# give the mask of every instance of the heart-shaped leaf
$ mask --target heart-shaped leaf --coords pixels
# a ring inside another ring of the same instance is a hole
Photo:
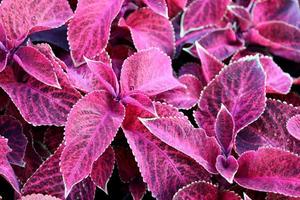
[[[238,163],[236,159],[232,156],[226,157],[222,155],[220,155],[217,157],[216,164],[216,168],[219,173],[230,183],[232,184],[233,182],[234,177],[238,169]]]

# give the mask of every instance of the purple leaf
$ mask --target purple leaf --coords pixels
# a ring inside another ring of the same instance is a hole
[[[300,198],[292,197],[290,197],[274,193],[268,193],[267,196],[266,200],[299,200]]]
[[[135,179],[129,183],[129,189],[131,194],[133,198],[133,200],[141,200],[145,194],[146,192],[146,184],[143,182],[141,177]]]
[[[300,29],[296,27],[283,22],[277,21],[270,21],[261,23],[254,28],[249,34],[245,36],[247,41],[254,44],[258,44],[263,46],[268,47],[269,51],[276,55],[292,60],[296,62],[300,62]]]
[[[121,8],[123,0],[81,0],[78,4],[75,14],[71,21],[69,25],[68,34],[68,39],[70,46],[72,59],[77,67],[84,62],[83,56],[92,59],[107,46],[108,41],[109,37],[111,24],[114,19],[117,15]],[[97,37],[94,36],[97,35]]]
[[[217,173],[215,168],[216,160],[217,156],[222,152],[215,138],[211,137],[207,137],[205,131],[202,129],[195,129],[186,118],[167,118],[145,119],[140,119],[142,123],[146,126],[149,131],[158,138],[167,144],[184,153],[197,161],[201,165],[210,173]]]
[[[207,135],[211,136],[215,135],[214,127],[217,115],[222,103],[226,107],[233,117],[235,126],[235,132],[239,132],[243,128],[257,119],[262,113],[265,107],[265,84],[266,84],[264,72],[260,63],[258,57],[245,57],[247,58],[241,59],[237,62],[231,64],[223,69],[220,74],[216,76],[216,78],[209,83],[207,87],[203,90],[198,103],[199,109],[194,114],[196,120],[199,125],[205,129]]]
[[[45,194],[62,199],[64,199],[64,194],[65,190],[63,181],[62,174],[60,171],[59,163],[61,154],[64,148],[64,145],[61,145],[56,152],[43,163],[26,182],[23,187],[22,189],[22,193],[23,195],[27,195],[37,193]]]
[[[216,119],[215,128],[215,132],[216,138],[220,145],[225,155],[229,155],[232,149],[234,143],[235,137],[235,126],[233,117],[226,107],[222,104],[220,109],[217,115]]]
[[[227,11],[231,14],[233,19],[233,24],[235,21],[238,25],[238,28],[242,31],[247,31],[252,25],[252,18],[250,14],[247,9],[241,6],[233,5],[229,5]]]
[[[60,199],[49,195],[37,194],[32,194],[30,195],[22,196],[21,200],[60,200]]]
[[[7,64],[7,61],[9,56],[9,52],[6,47],[7,43],[7,39],[5,31],[1,23],[0,24],[0,72],[2,72],[5,68]]]
[[[76,90],[71,87],[69,81],[64,73],[61,69],[57,69],[56,72],[62,89],[59,89],[45,85],[31,76],[25,75],[25,78],[27,78],[27,82],[16,82],[11,65],[7,69],[0,74],[0,86],[10,97],[14,103],[18,108],[20,112],[26,121],[34,125],[53,125],[60,126],[65,124],[68,114],[71,109],[72,105],[79,99],[80,95]]]
[[[114,152],[112,148],[110,147],[108,147],[105,151],[93,164],[93,166],[91,174],[91,178],[96,185],[98,187],[104,191],[106,193],[108,193],[107,188],[107,184],[112,174],[114,166],[115,160]]]
[[[129,15],[126,19],[121,19],[119,23],[120,26],[124,26],[129,28],[135,46],[138,51],[150,48],[151,47],[156,47],[160,49],[167,54],[172,57],[174,55],[175,45],[175,38],[173,27],[170,21],[164,17],[155,13],[150,9],[145,8],[143,9],[137,10]]]
[[[299,5],[297,1],[298,0],[267,0],[265,1],[258,1],[255,5],[252,12],[253,20],[254,24],[260,24],[258,23],[273,20],[284,21],[288,23],[293,25],[298,26],[300,25],[300,18]]]
[[[153,196],[160,200],[171,200],[175,192],[181,187],[193,181],[200,180],[208,180],[209,176],[204,169],[193,160],[162,142],[152,135],[138,120],[135,115],[127,115],[122,126],[126,137],[136,159],[144,181],[147,185]],[[162,104],[156,104],[156,109],[159,116],[183,116],[175,108]],[[126,113],[133,113],[138,112],[136,108],[132,107],[126,107]],[[139,117],[146,117],[142,113]],[[172,176],[172,179],[168,178]]]
[[[22,167],[23,166],[25,165],[24,161],[23,161],[26,148],[28,142],[27,139],[23,133],[23,129],[21,124],[18,120],[11,116],[7,116],[3,115],[4,116],[0,116],[0,135],[1,135],[8,139],[8,146],[13,150],[7,154],[8,161],[11,163]]]
[[[195,106],[200,96],[200,93],[203,87],[199,79],[194,76],[195,75],[188,74],[184,74],[178,78],[179,81],[187,87],[185,88],[181,88],[175,89],[162,93],[156,97],[156,100],[161,100],[178,108],[187,110]]]
[[[166,18],[168,18],[168,10],[167,5],[165,0],[143,0],[144,3],[155,12],[165,17]]]
[[[147,96],[141,93],[134,93],[129,96],[126,96],[122,98],[122,102],[126,105],[128,104],[136,106],[155,115],[156,115],[155,107],[154,106],[151,99]]]
[[[50,60],[38,50],[33,47],[28,46],[24,46],[17,49],[15,56],[14,54],[14,60],[29,74],[33,76],[33,77],[47,85],[61,89],[60,85],[59,84],[58,79],[53,68],[53,66]]]
[[[187,3],[187,0],[166,0],[168,9],[168,14],[170,18],[171,18],[175,17],[178,13],[184,9]]]
[[[182,36],[186,34],[188,32],[192,30],[198,29],[204,26],[212,24],[216,24],[221,21],[222,18],[225,14],[227,7],[228,4],[229,6],[230,0],[214,0],[216,1],[208,0],[195,0],[194,2],[189,5],[183,14],[182,19],[181,30],[181,34]]]
[[[7,139],[1,136],[0,137],[0,175],[3,176],[14,189],[18,194],[19,192],[19,184],[14,172],[7,158],[8,153],[12,151],[11,150],[8,145]]]
[[[236,151],[240,154],[246,151],[251,150],[255,150],[261,147],[269,146],[282,148],[298,154],[300,153],[300,141],[291,136],[286,128],[286,124],[290,118],[298,114],[300,114],[300,110],[290,105],[274,100],[267,100],[266,108],[264,112],[258,120],[247,127],[237,134],[236,143]]]
[[[287,125],[286,126],[289,133],[294,137],[300,141],[300,115],[296,115],[292,117],[287,121]]]
[[[234,31],[229,27],[224,27],[226,28],[222,28],[216,29],[207,34],[201,38],[202,39],[197,40],[199,44],[211,54],[219,60],[224,60],[229,57],[233,55],[236,52],[243,47],[243,42],[239,40]],[[189,48],[185,49],[187,51],[196,57],[197,53],[195,45],[194,45]]]
[[[0,8],[0,22],[4,26],[8,39],[13,41],[20,42],[30,33],[49,29],[58,27],[64,24],[73,14],[67,0],[41,0],[37,2],[33,0],[2,0]]]
[[[221,70],[224,66],[225,65],[221,62],[211,54],[197,42],[195,44],[196,46],[197,54],[201,62],[201,68],[204,76],[206,80],[206,82],[210,82]]]
[[[70,194],[67,198],[66,200],[76,200],[80,199],[89,200],[94,200],[95,198],[96,187],[95,185],[89,177],[88,177],[75,185],[72,190]]]
[[[263,56],[265,57],[260,57],[260,61],[264,70],[266,73],[266,79],[267,93],[275,93],[286,94],[290,91],[293,81],[291,77],[288,73],[283,72],[281,68],[275,63],[271,57]]]
[[[300,168],[300,157],[297,156],[289,152],[278,149],[272,148],[261,148],[256,151],[250,151],[246,152],[240,156],[238,160],[239,168],[234,180],[243,187],[253,190],[268,192],[273,192],[290,196],[296,197],[300,197],[300,173],[298,169]]]
[[[195,199],[202,200],[240,200],[241,198],[233,192],[229,191],[222,191],[218,190],[218,187],[213,185],[210,183],[198,181],[199,182],[194,182],[182,188],[174,195],[173,200],[188,200],[186,199],[197,200]]]
[[[124,62],[120,78],[121,86],[123,93],[128,94],[132,93],[133,91],[137,91],[142,92],[149,96],[153,96],[166,91],[179,87],[184,87],[173,75],[171,63],[171,59],[165,54],[158,49],[152,48],[147,50],[143,50],[127,58]]]
[[[60,164],[66,188],[65,196],[67,196],[74,185],[84,179],[91,172],[92,168],[93,162],[97,160],[99,156],[103,154],[106,149],[113,139],[124,118],[124,106],[117,101],[108,93],[104,91],[95,91],[90,93],[76,103],[69,115],[65,130],[65,134],[66,146],[62,154]]]
[[[99,61],[95,61],[85,58],[85,60],[87,64],[87,66],[98,80],[100,86],[101,87],[96,89],[104,89],[112,95],[115,96],[117,96],[119,92],[119,86],[117,78],[111,66],[103,62]]]
[[[236,159],[232,156],[226,157],[222,155],[220,155],[217,157],[216,164],[216,168],[219,173],[230,183],[232,184],[233,182],[234,176],[236,173],[238,169],[238,163]]]

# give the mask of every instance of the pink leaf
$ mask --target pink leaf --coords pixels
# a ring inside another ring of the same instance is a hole
[[[211,54],[197,42],[195,44],[196,46],[197,54],[201,62],[201,68],[203,73],[206,80],[206,82],[210,82],[221,70],[224,66],[225,65],[221,62]]]
[[[238,163],[236,159],[232,156],[226,157],[222,155],[220,155],[217,157],[216,164],[216,168],[219,173],[230,183],[232,184],[233,182],[234,177],[238,169]]]
[[[215,129],[215,133],[217,141],[218,141],[222,148],[223,152],[225,155],[229,155],[232,149],[235,138],[235,126],[233,117],[226,107],[222,104],[220,109],[218,113],[216,118]]]
[[[32,195],[27,195],[22,197],[21,200],[60,200],[60,199],[49,195],[37,194],[30,194]]]
[[[63,181],[62,174],[60,171],[59,163],[61,154],[64,148],[64,145],[61,145],[56,152],[43,163],[26,182],[23,187],[22,189],[22,193],[23,195],[27,195],[35,193],[47,194],[48,195],[62,199],[64,198],[64,192],[65,190]]]
[[[167,54],[172,57],[174,54],[175,46],[175,37],[173,27],[170,21],[164,17],[155,13],[150,9],[143,9],[137,10],[129,15],[125,21],[123,17],[119,23],[120,26],[124,26],[129,28],[135,46],[138,51],[152,47],[156,47],[160,49]]]
[[[186,35],[184,34],[194,29],[198,29],[204,26],[212,24],[217,24],[222,18],[225,14],[227,7],[228,4],[229,6],[230,0],[195,0],[194,2],[189,5],[187,9],[183,14],[182,18],[181,31],[181,35]]]
[[[8,153],[12,151],[11,150],[8,145],[7,139],[3,138],[5,137],[0,136],[0,175],[3,176],[14,189],[18,194],[19,192],[19,184],[14,172],[7,158]]]
[[[16,82],[11,66],[1,73],[0,78],[0,86],[10,97],[14,103],[18,108],[20,112],[26,121],[35,125],[55,125],[60,126],[65,124],[68,114],[73,104],[79,99],[80,95],[76,90],[72,88],[65,74],[61,71],[57,69],[57,75],[62,89],[59,89],[48,86],[38,81],[34,78],[25,74],[25,81],[27,77],[27,82]]]
[[[286,125],[289,119],[295,115],[300,114],[300,110],[290,105],[274,100],[267,100],[266,108],[264,112],[258,120],[239,132],[236,139],[236,151],[240,154],[246,151],[251,150],[255,150],[261,147],[270,146],[285,149],[298,154],[300,153],[300,141],[294,138],[287,130]]]
[[[2,115],[4,116],[0,116],[0,135],[3,136],[8,139],[8,146],[13,150],[7,154],[7,157],[10,163],[20,166],[24,166],[25,164],[23,160],[27,144],[27,139],[23,133],[23,129],[21,123],[16,119],[14,117],[8,116]]]
[[[249,34],[245,36],[248,41],[252,43],[257,44],[268,47],[269,51],[276,55],[292,60],[296,62],[300,62],[300,29],[296,27],[283,22],[277,21],[270,21],[261,23],[254,28]]]
[[[185,88],[180,88],[169,91],[162,93],[156,97],[157,100],[161,100],[166,102],[178,108],[187,110],[195,106],[200,96],[200,93],[203,87],[201,83],[198,78],[197,79],[194,75],[188,74],[184,74],[178,78],[179,81],[187,87]]]
[[[296,115],[294,116],[287,121],[287,129],[290,134],[294,137],[300,141],[300,115]]]
[[[69,115],[65,130],[65,134],[66,146],[62,154],[60,165],[66,187],[65,197],[67,196],[73,186],[85,178],[91,172],[93,163],[106,149],[113,139],[124,118],[124,106],[117,101],[108,93],[104,91],[95,91],[90,93],[83,98],[74,106]]]
[[[40,81],[47,85],[61,89],[60,85],[59,84],[58,79],[53,68],[53,66],[50,60],[38,50],[33,47],[28,46],[24,46],[17,49],[15,56],[14,54],[14,60],[28,73]]]
[[[234,31],[230,27],[226,27],[224,28],[220,28],[213,31],[207,34],[198,40],[198,43],[211,54],[219,60],[224,60],[232,55],[236,52],[243,47],[243,42],[239,40]],[[195,45],[194,45],[189,48],[186,49],[187,51],[196,57],[197,53]]]
[[[103,88],[104,89],[114,96],[117,96],[119,92],[119,86],[117,78],[111,66],[107,64],[100,61],[96,61],[90,60],[87,58],[85,58],[85,60],[87,64],[87,66],[98,80],[101,87],[99,89]]]
[[[290,91],[293,81],[291,77],[288,73],[283,72],[281,68],[275,63],[271,57],[265,57],[260,57],[260,61],[266,73],[266,78],[267,92],[270,93],[277,93],[286,94]]]
[[[29,33],[45,30],[58,27],[64,24],[73,14],[67,0],[39,0],[38,2],[33,0],[2,0],[0,8],[0,22],[4,26],[8,39],[21,42]]]
[[[168,18],[168,10],[167,5],[165,0],[143,0],[144,3],[155,12],[165,17],[166,18]]]
[[[158,138],[167,144],[184,153],[197,161],[201,165],[210,173],[217,173],[215,166],[217,156],[222,152],[215,138],[211,137],[207,137],[205,131],[202,129],[195,129],[186,118],[157,118],[155,119],[140,119],[142,123],[146,126],[149,131]]]
[[[126,111],[128,113],[122,126],[126,137],[136,159],[144,181],[147,185],[153,196],[160,200],[170,200],[176,191],[181,187],[193,181],[199,180],[208,180],[209,176],[203,168],[194,161],[188,157],[162,142],[152,135],[136,118],[138,116],[132,115],[137,112],[138,112],[136,108],[127,106]],[[175,108],[162,104],[157,104],[156,110],[159,116],[182,116]],[[139,116],[144,117],[142,112]]]
[[[299,5],[297,1],[298,0],[267,0],[265,1],[258,1],[255,5],[252,12],[253,20],[255,24],[262,22],[273,20],[284,21],[288,23],[293,25],[298,26],[300,25],[300,18]]]
[[[194,200],[222,200],[240,200],[241,198],[233,192],[229,191],[219,191],[217,187],[209,183],[205,182],[198,181],[190,184],[182,188],[174,195],[173,200],[185,200],[189,199]]]
[[[109,39],[111,23],[117,15],[121,8],[123,0],[81,0],[78,4],[75,14],[71,21],[69,25],[68,34],[68,39],[70,46],[72,59],[77,67],[84,62],[83,56],[92,59],[104,49],[105,49]]]
[[[241,186],[249,189],[267,192],[273,192],[290,196],[296,197],[300,197],[300,180],[300,173],[298,169],[300,168],[300,157],[293,154],[279,149],[271,148],[261,148],[256,151],[250,151],[246,152],[239,157],[238,161],[239,169],[235,176],[235,181]]]
[[[221,104],[224,104],[233,117],[235,125],[235,131],[237,132],[257,119],[262,113],[265,107],[265,84],[266,84],[264,72],[260,63],[258,57],[247,57],[243,59],[231,64],[223,69],[219,75],[209,83],[207,87],[203,90],[198,103],[199,109],[194,114],[195,118],[199,125],[205,129],[206,133],[210,136],[215,135],[214,126],[219,109],[220,111]]]
[[[155,48],[150,49],[141,51],[131,56],[125,60],[123,66],[120,79],[122,89],[124,94],[128,94],[134,91],[139,91],[144,93],[149,96],[153,96],[166,91],[173,89],[177,87],[184,87],[180,82],[174,78],[172,73],[171,59],[167,55],[163,53],[159,50]]]
[[[114,166],[115,160],[114,152],[112,148],[109,146],[105,151],[93,164],[92,172],[91,173],[91,177],[93,181],[96,185],[106,193],[108,193],[107,188],[107,184],[112,174]]]
[[[67,198],[66,200],[76,200],[80,199],[89,200],[94,200],[95,198],[96,187],[95,185],[89,177],[88,177],[75,185],[72,190],[70,194]]]

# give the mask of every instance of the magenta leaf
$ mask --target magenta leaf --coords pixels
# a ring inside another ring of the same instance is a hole
[[[274,193],[268,193],[267,196],[267,198],[265,199],[270,200],[299,200],[300,198],[294,197],[290,197]]]
[[[225,14],[227,7],[228,4],[229,6],[230,0],[195,0],[194,2],[189,5],[185,11],[182,16],[181,33],[179,33],[183,36],[188,32],[192,30],[198,29],[204,26],[212,24],[216,24],[221,21],[221,20]]]
[[[210,173],[217,173],[215,168],[216,160],[217,156],[222,152],[216,140],[212,137],[208,137],[203,129],[195,129],[186,118],[167,118],[145,119],[140,119],[141,121],[147,128],[151,133],[167,144],[184,153],[197,161],[201,165]]]
[[[141,200],[146,192],[146,186],[144,182],[143,182],[141,177],[140,177],[138,178],[137,178],[130,182],[129,187],[129,189],[133,198],[133,200]]]
[[[165,17],[166,18],[168,18],[168,10],[167,5],[165,0],[143,0],[144,3],[155,12]]]
[[[274,100],[269,99],[267,102],[266,107],[264,112],[259,119],[241,131],[237,134],[236,143],[236,151],[240,154],[246,151],[251,150],[255,150],[261,147],[271,146],[280,148],[285,149],[298,154],[300,153],[300,141],[294,138],[287,130],[286,125],[289,119],[295,115],[300,114],[300,110],[290,105]]]
[[[238,163],[236,159],[232,156],[226,157],[222,155],[220,155],[217,157],[216,164],[216,168],[217,170],[220,174],[223,177],[230,183],[232,184],[233,182],[234,176],[236,173],[238,169]]]
[[[66,146],[62,154],[60,166],[62,171],[66,189],[65,196],[67,196],[74,185],[84,179],[91,172],[92,168],[93,162],[97,160],[99,156],[103,154],[106,149],[113,139],[124,118],[124,106],[117,101],[108,93],[104,91],[95,91],[90,93],[76,103],[69,115],[65,130],[65,134]]]
[[[88,177],[75,185],[72,190],[70,194],[67,198],[66,200],[76,200],[80,199],[89,200],[94,200],[95,198],[96,187],[92,180]]]
[[[204,36],[197,40],[199,44],[211,54],[219,60],[224,60],[232,55],[236,52],[243,47],[243,42],[239,40],[232,28],[228,27],[224,27],[226,28],[220,28],[210,32]],[[197,53],[195,45],[194,45],[189,48],[185,49],[187,51],[191,54],[197,57]]]
[[[100,61],[94,61],[87,58],[85,58],[85,60],[87,64],[87,66],[98,80],[100,85],[101,85],[101,88],[97,88],[100,90],[100,89],[104,89],[114,96],[118,96],[117,95],[119,92],[119,86],[117,78],[113,70],[112,66],[109,65]]]
[[[32,194],[30,195],[22,196],[21,200],[60,200],[60,199],[49,195],[39,194]]]
[[[195,44],[196,46],[197,54],[201,62],[201,66],[202,72],[206,80],[206,82],[210,82],[221,70],[224,66],[225,65],[221,62],[211,54],[197,42]]]
[[[11,150],[8,145],[7,139],[1,136],[0,137],[0,175],[5,178],[8,182],[14,189],[18,194],[19,192],[19,184],[14,172],[7,158],[8,153],[12,151]]]
[[[249,42],[260,45],[268,47],[269,51],[276,55],[292,60],[296,62],[300,62],[300,29],[296,27],[283,22],[277,21],[269,21],[267,22],[263,22],[258,25],[248,34],[246,38]]]
[[[49,29],[58,27],[64,24],[73,14],[67,0],[41,0],[37,2],[33,0],[2,0],[0,8],[0,22],[4,26],[8,39],[13,41],[19,42],[23,39],[30,33]]]
[[[296,0],[268,0],[264,1],[258,1],[255,5],[252,12],[253,20],[255,24],[262,22],[273,20],[284,21],[288,23],[293,25],[298,26],[300,25],[300,21],[299,4]]]
[[[164,17],[155,13],[150,9],[143,9],[137,10],[128,16],[126,20],[122,19],[119,23],[120,26],[124,26],[129,28],[135,46],[138,51],[152,47],[156,47],[160,49],[167,54],[172,57],[174,53],[175,47],[175,39],[173,27],[170,21]]]
[[[220,145],[225,155],[229,155],[232,149],[235,138],[235,126],[233,117],[226,107],[222,104],[220,109],[218,113],[216,118],[215,129],[215,134],[216,138]]]
[[[24,46],[17,49],[15,56],[14,54],[14,60],[16,60],[19,65],[28,73],[40,81],[47,85],[61,89],[61,88],[59,84],[58,79],[53,68],[53,66],[50,60],[38,50],[33,47],[28,46]]]
[[[109,146],[101,156],[93,163],[93,167],[91,173],[91,177],[96,186],[103,190],[104,192],[108,193],[107,188],[107,184],[112,174],[115,162],[115,158],[113,149]]]
[[[64,145],[61,145],[56,152],[43,163],[26,182],[23,187],[22,189],[22,193],[23,195],[27,195],[37,193],[45,194],[62,199],[64,198],[64,192],[65,190],[63,181],[62,174],[60,171],[59,163],[61,154],[64,148]]]
[[[185,88],[179,88],[168,91],[162,93],[156,97],[156,100],[161,100],[178,108],[187,110],[195,106],[200,96],[200,93],[203,87],[202,84],[198,78],[191,74],[184,74],[178,78],[179,81],[187,87]]]
[[[265,56],[260,58],[260,61],[266,73],[266,77],[267,93],[275,93],[286,94],[290,91],[293,81],[291,77],[288,73],[283,72],[281,68],[275,63],[271,57],[270,57]]]
[[[126,96],[122,98],[122,102],[124,102],[126,106],[128,104],[136,106],[143,110],[147,111],[155,115],[156,115],[155,107],[154,106],[151,99],[147,96],[141,93],[133,93],[132,95]]]
[[[171,18],[175,17],[178,13],[184,9],[187,3],[187,0],[166,0],[168,9],[168,14],[170,18]]]
[[[235,126],[235,132],[239,132],[243,128],[257,119],[262,113],[265,107],[265,84],[266,84],[264,72],[257,56],[253,57],[247,57],[229,65],[223,69],[219,75],[209,83],[207,87],[203,90],[198,103],[199,109],[194,114],[196,120],[200,127],[204,128],[208,136],[214,136],[215,134],[214,127],[217,115],[222,103],[226,107],[233,117]]]
[[[68,39],[70,46],[72,59],[77,67],[84,62],[83,56],[92,59],[103,50],[104,50],[107,45],[109,37],[111,24],[114,19],[117,15],[121,8],[123,0],[100,0],[102,1],[94,0],[81,0],[78,4],[75,14],[71,21],[69,25],[68,34]]]
[[[238,160],[239,168],[234,180],[241,186],[249,189],[267,192],[273,192],[290,196],[296,197],[300,197],[300,180],[299,182],[300,176],[299,168],[300,166],[300,157],[289,152],[278,149],[272,148],[261,148],[256,151],[250,151],[246,152],[240,156]]]
[[[241,31],[246,31],[251,27],[252,23],[252,18],[250,14],[247,9],[241,6],[235,5],[229,5],[227,10],[232,16],[233,20],[237,22],[239,29],[243,30]]]
[[[123,66],[120,79],[122,89],[125,94],[129,94],[135,91],[142,92],[149,96],[153,96],[166,91],[179,87],[184,87],[173,75],[171,63],[171,59],[165,54],[158,49],[154,48],[149,49],[141,51],[132,55],[125,60]]]
[[[7,157],[10,163],[23,167],[25,164],[23,160],[27,144],[27,139],[23,133],[23,130],[22,125],[18,120],[11,116],[7,116],[3,115],[4,116],[0,116],[0,135],[8,139],[8,146],[13,150],[7,154]]]
[[[194,182],[182,188],[174,195],[173,200],[185,200],[189,199],[194,200],[198,199],[199,200],[201,199],[206,200],[240,200],[241,198],[233,192],[229,191],[220,191],[217,186],[213,185],[210,183],[198,181],[199,182]]]
[[[287,121],[287,125],[286,126],[289,133],[294,137],[300,141],[300,115],[296,115],[292,117]]]
[[[5,31],[1,23],[0,24],[0,72],[2,72],[5,68],[6,67],[9,54],[9,52],[6,47],[7,43],[7,39]]]
[[[57,69],[56,73],[62,89],[59,89],[45,85],[31,76],[25,75],[27,82],[16,82],[11,66],[10,65],[7,69],[0,74],[0,86],[10,97],[14,103],[18,108],[20,112],[26,121],[35,125],[55,125],[60,126],[65,124],[68,114],[71,109],[72,105],[80,98],[80,94],[74,89],[70,85],[69,81],[64,73],[61,69]]]
[[[200,180],[208,180],[208,173],[199,165],[194,161],[180,152],[162,142],[151,134],[133,115],[128,115],[127,114],[122,126],[128,142],[137,162],[144,181],[147,185],[153,196],[160,200],[170,200],[176,191],[181,187],[193,181]],[[157,112],[160,117],[167,116],[183,116],[175,108],[162,104],[156,104],[156,108]],[[133,113],[137,112],[137,109],[133,107],[126,107],[126,113]],[[141,114],[140,117],[146,117]],[[168,178],[172,176],[172,179]]]
[[[67,66],[66,67],[67,74],[73,86],[78,89],[85,92],[90,92],[95,90],[104,89],[103,84],[99,81],[99,77],[97,77],[95,73],[93,73],[91,69],[86,65],[88,64],[83,64],[78,67],[75,67],[71,58],[72,57],[68,55],[64,58],[64,62],[65,62]],[[103,51],[100,55],[93,59],[95,59],[95,60],[103,63],[106,65],[111,65],[111,61],[106,51]]]

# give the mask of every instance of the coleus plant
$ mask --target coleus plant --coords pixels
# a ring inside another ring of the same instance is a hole
[[[0,6],[0,136],[0,175],[6,181],[0,180],[0,198],[9,199],[92,199],[109,195],[113,199],[126,199],[129,195],[134,199],[208,199],[300,199],[300,140],[300,113],[299,109],[300,101],[297,89],[299,72],[299,59],[300,17],[299,2],[295,0],[261,0],[237,1],[221,0],[100,0],[58,0],[44,1],[2,0]],[[2,188],[3,184],[14,190],[11,194]],[[116,185],[116,178],[122,183]]]

